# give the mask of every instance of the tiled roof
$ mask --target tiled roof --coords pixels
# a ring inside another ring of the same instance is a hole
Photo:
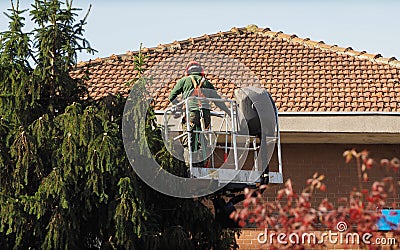
[[[141,51],[147,56],[146,60],[148,69],[156,67],[153,90],[155,94],[155,109],[164,109],[168,104],[167,97],[176,80],[182,76],[184,67],[194,54],[201,52],[220,55],[225,58],[218,62],[207,62],[211,65],[216,64],[237,77],[244,74],[237,66],[233,65],[225,59],[238,60],[252,71],[264,87],[272,95],[280,112],[290,112],[317,111],[321,112],[340,111],[367,111],[400,112],[400,62],[395,58],[384,58],[378,54],[370,54],[306,39],[299,38],[295,35],[289,35],[260,28],[254,25],[244,28],[233,28],[229,31],[162,45],[154,48],[145,48]],[[89,72],[89,79],[85,80],[91,97],[96,99],[111,94],[128,93],[129,87],[125,84],[132,80],[137,75],[134,69],[133,56],[139,52],[128,52],[122,55],[113,55],[109,57],[79,63],[75,71],[71,72],[73,77],[82,77],[84,71]],[[232,82],[226,77],[208,72],[206,67],[207,76],[222,95],[231,98],[235,87],[241,84]],[[178,59],[168,59],[181,55],[186,60]]]

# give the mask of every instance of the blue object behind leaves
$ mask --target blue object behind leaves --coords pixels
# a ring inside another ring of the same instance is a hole
[[[398,228],[400,223],[400,210],[383,209],[381,210],[383,217],[381,217],[377,223],[378,230],[387,231],[393,230]]]

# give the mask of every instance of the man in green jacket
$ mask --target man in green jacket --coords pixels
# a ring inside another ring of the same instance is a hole
[[[187,65],[185,72],[186,76],[178,80],[170,94],[169,99],[173,104],[177,104],[176,98],[179,94],[183,94],[183,99],[193,96],[221,99],[214,87],[204,76],[204,70],[200,63],[193,61]],[[189,115],[190,131],[196,130],[200,131],[209,129],[211,120],[210,113],[210,105],[208,101],[204,100],[190,100],[188,104],[189,106]],[[195,134],[192,138],[190,147],[192,152],[197,151],[200,143],[198,134]],[[229,115],[230,115],[230,111],[224,102],[214,102],[218,107]]]

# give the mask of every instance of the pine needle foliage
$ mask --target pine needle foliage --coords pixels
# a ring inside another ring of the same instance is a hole
[[[215,222],[210,211],[200,200],[171,198],[159,193],[144,184],[135,174],[127,159],[124,149],[121,127],[123,109],[126,99],[120,96],[108,97],[102,100],[90,100],[84,85],[84,79],[72,79],[69,73],[77,64],[77,52],[95,53],[84,36],[87,13],[81,21],[77,19],[80,9],[73,7],[72,1],[50,0],[33,0],[30,9],[20,10],[18,2],[11,1],[11,6],[6,13],[9,20],[8,30],[0,33],[0,249],[207,249],[225,249],[234,246],[233,235],[222,231]],[[138,133],[137,138],[147,138],[147,143],[160,162],[161,166],[172,172],[183,173],[185,165],[170,156],[160,140],[161,133],[155,122],[154,112],[150,109],[146,118],[146,130]],[[146,81],[142,76],[145,65],[145,56],[141,52],[136,59],[136,67],[139,71],[138,81]],[[33,23],[33,29],[25,31],[26,17]],[[138,105],[133,112],[141,112],[142,106]]]

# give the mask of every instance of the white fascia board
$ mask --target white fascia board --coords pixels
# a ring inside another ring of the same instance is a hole
[[[400,112],[278,112],[280,132],[283,133],[287,132],[294,133],[345,133],[375,133],[379,134],[383,133],[394,134],[400,134]],[[156,113],[159,122],[162,122],[162,116],[165,112],[159,109]],[[218,118],[213,118],[217,124],[214,124],[218,126]]]
[[[400,133],[400,115],[388,114],[362,114],[358,113],[350,114],[308,114],[298,115],[280,113],[279,118],[279,123],[281,132],[303,132],[326,133],[392,133],[396,134]]]

